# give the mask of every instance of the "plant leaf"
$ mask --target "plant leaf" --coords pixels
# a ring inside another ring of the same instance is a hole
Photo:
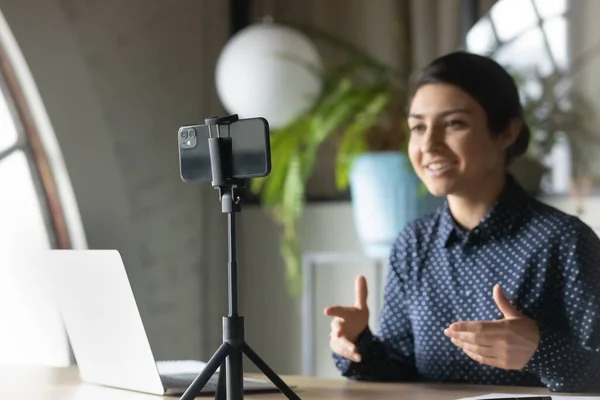
[[[301,161],[299,153],[295,153],[289,161],[285,183],[283,187],[282,206],[285,211],[284,220],[284,226],[293,226],[302,213],[304,195],[305,183],[302,178]]]
[[[304,129],[307,124],[304,119],[300,119],[293,127],[284,132],[280,132],[276,135],[285,135],[285,139],[271,152],[272,165],[272,169],[271,173],[264,183],[262,194],[262,198],[265,205],[272,205],[280,203],[283,198],[283,190],[288,172],[290,161],[300,150],[305,129]]]
[[[295,236],[291,235],[290,236],[284,235],[281,245],[281,255],[283,259],[285,267],[288,290],[292,296],[297,296],[301,294],[302,290],[302,278],[301,255],[301,251]],[[294,231],[295,233],[295,226]]]
[[[278,131],[271,132],[270,137],[270,144],[271,160],[273,165],[273,158],[277,159],[275,162],[279,164],[285,164],[285,158],[286,150],[283,151],[282,159],[279,159],[282,145],[286,146],[285,145],[286,141],[286,130]],[[252,179],[251,184],[251,190],[254,194],[258,194],[262,191],[265,184],[268,180],[269,176],[261,178],[256,178]],[[295,121],[289,126],[293,128],[297,124],[302,123],[299,121]],[[273,168],[270,175],[278,173],[274,171],[278,168]]]

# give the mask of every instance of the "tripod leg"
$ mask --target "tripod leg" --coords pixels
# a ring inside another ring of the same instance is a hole
[[[231,346],[227,343],[223,343],[210,359],[201,373],[196,377],[192,383],[184,393],[180,399],[181,400],[194,400],[209,380],[214,374],[219,366],[224,363],[228,355],[231,350]]]
[[[218,379],[217,387],[215,395],[215,400],[226,400],[226,368],[227,362],[223,362],[220,369]]]
[[[242,346],[242,351],[265,375],[287,398],[295,400],[300,400],[300,397],[294,393],[290,387],[272,370],[246,342]]]

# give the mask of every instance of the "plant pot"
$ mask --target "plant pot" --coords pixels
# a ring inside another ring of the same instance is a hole
[[[362,154],[355,159],[350,172],[350,190],[352,201],[354,220],[358,236],[363,248],[363,252],[369,257],[376,258],[388,258],[395,240],[408,223],[434,210],[443,202],[443,198],[437,198],[431,195],[423,188],[420,180],[415,173],[407,156],[399,152],[377,152]]]

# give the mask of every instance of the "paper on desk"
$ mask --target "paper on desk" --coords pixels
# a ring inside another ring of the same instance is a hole
[[[473,397],[458,399],[461,400],[474,400],[485,399],[506,398],[510,399],[519,398],[534,397],[538,397],[541,395],[521,394],[505,394],[493,393],[495,394],[490,394],[482,396]],[[550,394],[551,400],[600,400],[600,397],[592,397],[570,396],[558,396]]]
[[[201,361],[193,360],[169,360],[167,361],[157,361],[157,367],[160,374],[168,375],[181,374],[190,374],[188,373],[198,374],[206,367],[207,363]]]

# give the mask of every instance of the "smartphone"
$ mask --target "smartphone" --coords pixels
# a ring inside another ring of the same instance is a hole
[[[225,138],[231,138],[232,152],[231,163],[232,178],[245,179],[267,176],[271,170],[270,138],[269,125],[265,118],[256,118],[240,119],[227,125],[219,125],[219,136]],[[212,173],[208,138],[217,136],[217,126],[211,125],[209,134],[209,125],[202,125],[191,125],[180,127],[178,131],[179,159],[181,179],[186,182],[212,182]]]

